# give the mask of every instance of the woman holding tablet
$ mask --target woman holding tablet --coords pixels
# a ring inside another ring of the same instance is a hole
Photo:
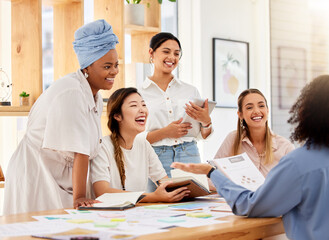
[[[139,90],[145,101],[149,109],[149,120],[146,126],[147,135],[147,139],[152,145],[166,171],[167,175],[170,176],[170,166],[172,162],[196,163],[200,163],[200,157],[196,142],[196,138],[205,139],[212,133],[212,125],[208,110],[208,101],[204,101],[204,107],[200,107],[192,102],[193,99],[200,99],[200,95],[197,89],[193,86],[177,79],[172,73],[177,66],[179,62],[182,52],[180,43],[178,39],[170,33],[160,32],[151,38],[149,51],[150,57],[150,61],[154,66],[154,72],[152,76],[146,78],[142,86]],[[191,123],[183,122],[183,116],[185,112],[190,117],[199,122],[198,127],[198,136],[186,136],[188,132],[192,127]]]

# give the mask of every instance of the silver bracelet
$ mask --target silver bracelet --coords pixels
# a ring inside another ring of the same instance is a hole
[[[210,129],[212,126],[212,122],[209,122],[211,123],[207,125],[209,126],[203,126],[201,123],[201,128],[206,129]]]

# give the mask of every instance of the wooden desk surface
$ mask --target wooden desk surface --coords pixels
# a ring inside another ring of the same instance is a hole
[[[152,234],[141,236],[135,239],[142,240],[174,240],[178,239],[183,240],[199,239],[206,240],[219,239],[223,240],[230,239],[241,240],[258,239],[266,237],[273,236],[284,233],[284,230],[281,218],[248,218],[236,216],[229,216],[220,219],[223,220],[227,220],[230,222],[210,225],[192,228],[172,228],[169,232]],[[4,224],[22,222],[31,221],[35,220],[31,216],[41,215],[62,214],[67,213],[62,209],[58,210],[54,210],[38,212],[34,212],[23,214],[12,215],[0,217],[0,224]],[[22,240],[31,239],[35,240],[38,238],[33,238],[29,236],[24,237],[17,237],[3,238],[3,240],[24,239]]]

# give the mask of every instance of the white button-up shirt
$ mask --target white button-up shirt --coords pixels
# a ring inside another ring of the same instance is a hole
[[[163,128],[170,124],[172,122],[180,119],[184,115],[185,111],[184,107],[186,103],[196,98],[200,98],[200,95],[196,87],[189,84],[183,82],[175,78],[169,83],[165,92],[154,82],[148,78],[146,78],[142,86],[139,90],[146,104],[149,111],[149,114],[146,126],[146,132],[148,132]],[[161,146],[163,145],[170,146],[178,144],[185,142],[190,142],[196,139],[193,137],[182,137],[177,139],[173,138],[166,138],[152,144],[154,146]],[[200,133],[200,124],[196,124],[198,125],[192,127],[198,127]],[[199,133],[198,138],[202,135]]]
[[[90,86],[80,69],[75,73],[71,73],[56,81],[37,99],[30,112],[26,133],[12,157],[9,164],[7,171],[4,207],[4,214],[12,214],[25,212],[40,211],[63,208],[72,208],[73,200],[73,191],[72,178],[74,153],[79,153],[88,155],[90,160],[96,157],[101,148],[101,139],[102,139],[100,118],[101,118],[103,104],[101,95],[98,92],[94,99]]]

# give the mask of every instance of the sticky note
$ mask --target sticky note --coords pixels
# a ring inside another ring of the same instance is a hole
[[[67,220],[67,222],[72,223],[82,224],[83,223],[90,223],[95,221],[88,219],[69,219],[71,220]]]
[[[69,218],[55,217],[45,217],[45,219],[50,220],[69,220]]]
[[[186,216],[188,217],[203,218],[208,218],[213,216],[209,213],[197,212],[193,212],[195,213],[187,213]]]
[[[115,235],[111,236],[111,239],[123,239],[121,240],[126,239],[131,239],[133,237],[137,237],[133,235],[121,234],[117,234],[119,235]]]
[[[90,211],[86,210],[78,210],[78,213],[92,213]]]
[[[146,206],[143,208],[148,209],[163,209],[168,208],[168,205],[148,205],[150,206]]]
[[[94,225],[96,227],[109,227],[107,228],[117,227],[119,223],[117,222],[112,222],[109,221],[105,222],[95,222]]]
[[[206,206],[204,204],[194,203],[186,203],[182,204],[172,205],[171,208],[173,208],[183,210],[195,210],[199,209],[200,210],[204,207]]]
[[[168,217],[166,218],[158,219],[159,222],[174,223],[181,222],[185,222],[185,220],[180,218],[174,217]]]
[[[101,217],[108,218],[125,218],[125,215],[123,214],[97,214]]]
[[[111,221],[114,222],[123,222],[127,220],[124,218],[112,218]]]

